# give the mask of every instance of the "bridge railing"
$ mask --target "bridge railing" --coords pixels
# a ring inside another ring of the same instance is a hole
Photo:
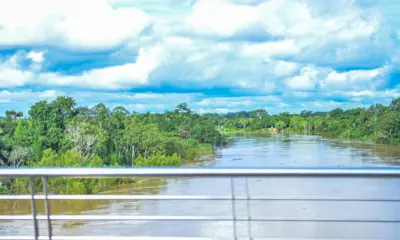
[[[400,223],[400,219],[378,219],[374,220],[356,219],[310,219],[298,218],[254,217],[250,216],[251,201],[257,200],[274,201],[366,201],[389,201],[400,202],[400,198],[376,198],[372,199],[332,197],[328,198],[316,197],[284,197],[250,196],[247,178],[252,177],[290,177],[307,178],[311,177],[318,178],[400,178],[400,168],[271,168],[265,169],[253,168],[126,168],[0,168],[0,178],[29,178],[30,195],[0,195],[0,205],[2,200],[31,200],[31,215],[0,215],[0,221],[21,220],[32,221],[34,232],[33,236],[0,236],[0,240],[10,239],[55,239],[59,240],[78,239],[138,239],[134,237],[126,237],[76,236],[72,237],[66,236],[54,236],[52,221],[60,220],[99,221],[141,220],[158,221],[225,221],[232,222],[232,239],[238,239],[236,222],[247,222],[248,239],[253,239],[251,222],[357,222]],[[225,195],[145,195],[52,195],[48,194],[48,179],[57,177],[70,178],[102,178],[169,177],[216,177],[230,178],[230,195]],[[231,216],[227,217],[199,216],[153,216],[101,215],[52,215],[50,200],[194,200],[198,201],[205,200],[225,200],[231,202]],[[234,178],[245,178],[245,194],[241,196],[235,194]],[[242,217],[237,216],[235,201],[247,201],[247,217]],[[38,220],[43,220],[47,222],[47,236],[39,236]],[[35,194],[34,178],[42,178],[43,193]],[[44,200],[45,216],[37,213],[37,200]],[[156,239],[154,236],[147,239]],[[174,237],[169,239],[179,239]]]

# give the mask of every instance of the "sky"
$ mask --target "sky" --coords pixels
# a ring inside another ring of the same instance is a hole
[[[346,109],[356,107],[365,107],[376,103],[389,104],[392,98],[400,96],[400,0],[341,0],[331,1],[309,0],[36,0],[0,0],[0,115],[11,109],[27,113],[31,105],[40,100],[53,100],[59,96],[72,96],[78,105],[91,107],[103,101],[108,107],[122,106],[130,111],[143,112],[162,112],[173,109],[178,103],[185,102],[198,113],[211,112],[221,113],[244,110],[266,109],[269,113],[311,111],[326,111],[339,107]]]

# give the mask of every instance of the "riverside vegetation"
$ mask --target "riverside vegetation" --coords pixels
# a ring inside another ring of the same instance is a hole
[[[6,111],[6,116],[0,120],[0,166],[5,167],[46,167],[50,166],[63,167],[140,166],[177,166],[185,159],[192,159],[202,153],[213,151],[213,145],[223,144],[224,140],[221,134],[217,131],[213,121],[191,111],[186,104],[179,104],[175,110],[166,112],[162,114],[145,114],[131,113],[122,107],[115,107],[112,111],[103,104],[98,104],[92,108],[84,107],[77,107],[75,100],[69,97],[60,97],[51,102],[41,101],[36,103],[30,108],[28,117],[24,118],[22,112]],[[117,184],[133,180],[125,179],[57,179],[49,179],[49,188],[51,192],[68,193],[95,193],[112,184]],[[0,192],[12,192],[27,191],[27,179],[12,179],[0,182]],[[36,181],[37,187],[40,192],[40,182]]]
[[[67,97],[60,97],[51,102],[39,101],[30,108],[28,117],[24,118],[22,112],[7,111],[5,117],[0,120],[0,164],[4,167],[13,167],[30,166],[41,167],[52,166],[63,167],[138,166],[176,166],[181,164],[183,160],[193,159],[201,153],[213,151],[213,146],[225,143],[222,133],[253,132],[269,132],[273,129],[278,132],[315,134],[332,137],[369,140],[381,143],[400,143],[400,98],[394,99],[388,107],[378,104],[369,107],[345,110],[337,108],[327,112],[319,112],[303,111],[298,114],[282,113],[275,115],[270,115],[263,109],[222,114],[210,113],[200,115],[190,110],[186,104],[179,104],[173,111],[151,114],[131,113],[122,107],[115,107],[112,111],[103,104],[98,104],[92,108],[84,107],[77,107],[74,99]],[[50,179],[49,183],[50,191],[64,193],[96,193],[111,185],[133,181],[128,179],[68,179]],[[27,191],[27,180],[15,179],[0,182],[0,192]],[[36,182],[37,186],[40,192],[40,183]]]
[[[295,133],[302,133],[320,135],[328,137],[369,140],[379,143],[400,143],[400,98],[392,100],[390,106],[384,106],[381,104],[376,104],[366,108],[359,108],[344,110],[339,107],[328,112],[321,112],[303,111],[298,114],[292,114],[285,112],[275,115],[269,115],[264,109],[223,114],[206,114],[203,116],[214,120],[220,131],[226,133],[255,132],[270,132],[273,128],[276,132]]]

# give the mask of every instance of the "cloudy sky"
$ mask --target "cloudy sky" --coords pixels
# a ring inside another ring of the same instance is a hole
[[[92,106],[99,102],[107,103],[109,107],[120,105],[132,111],[145,111],[158,112],[173,108],[178,102],[187,102],[189,106],[199,112],[222,112],[263,108],[272,113],[284,111],[297,112],[306,109],[320,111],[341,107],[346,108],[370,105],[379,102],[387,105],[392,98],[400,95],[400,0],[341,0],[331,1],[309,0],[66,0],[0,0],[0,116],[9,108],[26,112],[33,102],[46,99],[51,100],[61,95],[73,96],[80,105]]]

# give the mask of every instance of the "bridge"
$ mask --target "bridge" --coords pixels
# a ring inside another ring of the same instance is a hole
[[[396,198],[351,198],[329,197],[284,197],[252,196],[249,192],[248,178],[281,178],[285,177],[306,178],[400,178],[400,168],[269,168],[265,169],[255,168],[130,168],[1,168],[0,173],[0,178],[29,178],[30,194],[26,195],[0,195],[0,205],[2,200],[31,200],[31,215],[0,215],[0,221],[13,221],[17,220],[30,222],[33,226],[34,232],[32,236],[0,236],[0,240],[31,239],[35,240],[40,239],[59,240],[94,239],[98,240],[105,239],[125,240],[144,239],[159,239],[155,237],[123,236],[125,237],[111,236],[54,236],[52,221],[66,220],[85,221],[138,221],[142,220],[151,221],[219,221],[232,223],[231,233],[226,239],[239,239],[236,227],[238,223],[247,223],[247,233],[246,239],[255,239],[252,230],[252,223],[257,222],[315,222],[340,223],[355,222],[378,223],[400,223],[400,219],[345,219],[311,218],[257,217],[251,216],[250,211],[253,201],[332,201],[345,202],[349,201],[376,202],[400,202],[400,196]],[[90,195],[57,195],[48,193],[48,178],[69,178],[138,178],[149,178],[154,177],[161,178],[170,177],[225,178],[230,179],[230,194],[226,195],[140,195],[112,195],[108,194]],[[196,201],[201,205],[200,201],[207,200],[226,201],[231,207],[231,216],[155,216],[133,215],[54,215],[51,211],[51,200],[143,200],[161,200],[166,201],[181,200]],[[236,195],[235,190],[235,184],[234,180],[239,178],[245,181],[245,195]],[[239,216],[236,204],[237,200],[246,202],[247,216]],[[34,182],[35,178],[40,178],[43,186],[43,192],[39,194],[35,193]],[[45,215],[37,214],[37,200],[43,200],[45,207]],[[39,221],[45,221],[47,234],[43,236],[39,235]],[[165,237],[160,239],[180,239],[175,237]],[[183,238],[187,239],[206,239],[204,238]]]

